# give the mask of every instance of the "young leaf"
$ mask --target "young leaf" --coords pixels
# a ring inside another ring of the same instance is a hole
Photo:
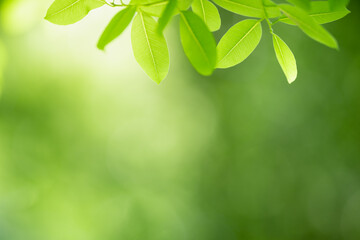
[[[178,6],[179,10],[184,11],[189,9],[193,1],[194,0],[182,0],[178,1]]]
[[[106,28],[100,38],[97,46],[100,50],[104,50],[105,46],[108,44],[120,35],[126,28],[130,23],[135,13],[136,8],[133,6],[129,6],[121,11],[115,15]]]
[[[158,17],[162,17],[161,16],[169,2],[169,0],[165,0],[163,1],[159,1],[149,5],[141,6],[140,4],[139,8],[141,11],[146,13],[152,16]]]
[[[350,13],[350,11],[345,7],[339,8],[335,10],[331,10],[327,1],[317,1],[315,2],[311,2],[311,11],[309,12],[309,16],[311,16],[316,22],[320,24],[324,24],[332,22],[340,19],[344,17]],[[283,17],[278,20],[280,21],[288,24],[295,25],[297,25],[290,20],[290,19],[286,17]]]
[[[344,17],[350,13],[350,11],[344,6],[338,8],[334,10],[330,9],[328,4],[324,1],[320,1],[316,2],[312,2],[311,5],[311,12],[309,15],[313,17],[314,20],[320,24],[323,24],[335,21],[340,19]]]
[[[310,9],[310,5],[311,1],[309,0],[287,0],[288,2],[300,7],[306,10],[309,10]]]
[[[194,13],[198,15],[206,24],[208,26],[209,30],[213,32],[218,30],[220,28],[221,24],[221,19],[218,10],[215,5],[210,2],[207,0],[194,0],[192,5],[192,9]]]
[[[132,5],[150,5],[155,4],[162,1],[169,1],[167,0],[132,0],[130,1]]]
[[[346,7],[349,2],[349,0],[329,0],[329,4],[331,9],[334,10],[344,7]]]
[[[180,13],[181,18],[180,23],[180,27],[181,41],[186,55],[191,63],[198,72],[203,75],[210,75],[213,71],[215,67],[216,61],[216,43],[211,33],[205,24],[200,17],[189,11],[185,11]]]
[[[253,20],[249,19],[240,22],[231,27],[228,31],[222,38],[219,43],[217,47],[217,68],[227,68],[238,64],[245,60],[255,49],[261,40],[262,34],[261,20]]]
[[[283,13],[293,22],[300,27],[300,29],[310,37],[315,40],[329,47],[337,49],[338,47],[337,42],[333,36],[328,32],[326,30],[304,11],[296,7],[288,5],[282,5],[279,5],[280,8]]]
[[[177,0],[169,0],[169,1],[164,11],[158,21],[158,29],[159,33],[162,33],[165,28],[171,19],[176,9],[177,5]]]
[[[152,79],[159,84],[166,76],[168,72],[169,68],[169,54],[167,44],[165,39],[162,34],[158,34],[157,29],[157,24],[155,20],[149,15],[140,11],[136,16],[132,25],[131,37],[132,45],[133,50],[135,58],[139,64],[151,79]]]
[[[287,79],[290,84],[296,80],[297,76],[297,67],[295,58],[292,52],[288,46],[286,44],[280,37],[273,33],[273,42],[276,55],[278,61]]]
[[[103,6],[106,3],[102,0],[56,0],[50,7],[47,12],[45,19],[55,24],[62,25],[66,25],[75,23],[79,21],[83,18],[93,9]]]
[[[264,7],[267,11],[267,16],[271,18],[276,17],[278,17],[279,13],[277,7],[273,6],[265,7],[263,5],[263,0],[213,0],[216,4],[225,9],[238,14],[245,16],[261,18],[265,17],[264,11]]]

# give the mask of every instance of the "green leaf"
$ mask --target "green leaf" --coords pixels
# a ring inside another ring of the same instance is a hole
[[[261,0],[213,0],[215,3],[225,9],[244,16],[254,17],[261,18],[265,17],[264,10],[263,1]],[[271,18],[277,17],[279,16],[279,12],[278,8],[274,5],[275,6],[271,6],[265,7],[268,17]]]
[[[273,33],[273,42],[276,55],[278,61],[287,79],[290,84],[296,80],[297,76],[297,67],[295,58],[292,52],[288,46],[286,44],[280,37]]]
[[[139,0],[136,2],[132,2],[132,4],[137,4],[142,11],[156,17],[161,17],[163,14],[166,8],[169,3],[169,0],[149,0],[146,2],[140,2],[143,0]],[[179,0],[181,1],[177,1],[177,8],[175,12],[175,14],[179,14],[179,10],[187,10],[190,6],[192,2],[192,0]]]
[[[313,17],[313,19],[319,23],[319,24],[323,24],[335,21],[340,19],[344,17],[350,13],[350,12],[345,6],[332,10],[329,7],[328,3],[325,1],[320,1],[316,2],[312,2],[311,7],[311,12],[309,15]]]
[[[238,64],[245,60],[255,49],[261,40],[262,34],[261,20],[253,20],[249,19],[240,22],[231,27],[228,31],[222,38],[219,43],[217,47],[217,68],[227,68]]]
[[[311,2],[311,11],[309,12],[309,16],[311,16],[316,22],[320,24],[324,24],[332,22],[340,19],[344,17],[350,13],[350,11],[345,7],[339,8],[335,10],[331,10],[327,1],[317,1],[315,2]],[[278,20],[280,21],[288,24],[295,25],[297,25],[290,20],[290,19],[286,17],[283,17]]]
[[[309,10],[310,9],[310,5],[311,1],[309,0],[287,0],[288,2],[293,4],[306,10]]]
[[[210,2],[207,0],[194,0],[192,5],[192,9],[194,13],[198,15],[206,24],[211,32],[216,31],[220,28],[221,24],[221,19],[218,10],[215,5]]]
[[[66,25],[75,23],[79,21],[83,18],[92,10],[102,6],[106,3],[102,0],[55,0],[55,2],[51,5],[46,14],[45,19],[55,24],[62,25]]]
[[[166,76],[168,72],[169,68],[169,54],[167,44],[165,39],[162,34],[158,34],[157,29],[157,24],[155,20],[149,15],[140,11],[136,16],[132,25],[131,37],[132,45],[133,50],[135,58],[139,64],[143,69],[149,77],[159,84]]]
[[[349,2],[349,0],[329,0],[329,3],[330,9],[335,10],[345,7],[346,7]]]
[[[293,6],[287,5],[279,5],[280,8],[283,13],[293,22],[297,25],[298,25],[300,29],[310,37],[315,40],[329,47],[337,49],[338,47],[337,41],[335,39],[332,35],[328,32],[319,24],[311,17],[305,12],[299,8]]]
[[[205,24],[200,17],[189,11],[185,11],[180,13],[181,18],[180,23],[180,27],[181,41],[186,55],[191,63],[198,72],[203,75],[210,75],[213,71],[215,67],[216,61],[216,43],[213,36]]]
[[[194,0],[182,0],[178,1],[178,6],[179,10],[184,11],[189,9],[193,1]]]
[[[100,38],[97,46],[100,50],[104,50],[107,44],[108,44],[120,35],[126,28],[130,23],[135,13],[136,8],[132,6],[131,6],[124,9],[115,15],[106,28]]]
[[[132,0],[130,1],[132,5],[149,5],[160,2],[163,0]],[[163,1],[168,1],[169,0],[165,0]]]
[[[139,6],[139,9],[144,12],[150,15],[157,17],[161,17],[161,16],[169,2],[170,1],[166,0],[164,1],[158,1],[150,5],[144,6]]]
[[[177,5],[177,0],[169,0],[169,1],[164,11],[158,21],[158,30],[161,34],[171,19],[176,9]]]

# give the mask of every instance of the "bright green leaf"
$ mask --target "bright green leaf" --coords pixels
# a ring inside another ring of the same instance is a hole
[[[194,13],[198,15],[206,24],[211,32],[216,31],[220,28],[221,24],[221,19],[218,10],[215,5],[210,2],[207,0],[194,0],[192,5],[192,9]]]
[[[178,6],[179,10],[184,11],[189,9],[193,1],[194,0],[182,0],[178,1]]]
[[[130,23],[135,13],[135,7],[131,6],[124,9],[114,16],[114,17],[110,22],[103,33],[100,38],[97,46],[100,50],[104,50],[105,46],[108,44],[120,35],[126,28]]]
[[[334,10],[336,10],[340,8],[346,7],[349,2],[349,0],[329,0],[329,4],[331,9]]]
[[[139,9],[141,9],[141,11],[145,12],[153,16],[157,17],[161,17],[169,3],[169,0],[165,0],[161,1],[157,0],[147,0],[152,2],[148,3],[145,4],[140,1],[142,0],[138,0],[139,2]],[[177,2],[177,8],[175,12],[177,14],[178,14],[178,10],[187,10],[191,4],[192,2],[192,0],[180,0],[178,1]],[[134,3],[131,4],[136,4],[136,2]]]
[[[310,5],[311,1],[309,0],[287,0],[288,2],[293,4],[306,10],[309,10],[310,9]]]
[[[165,9],[169,1],[167,0],[163,1],[159,1],[153,4],[145,6],[139,6],[139,9],[144,12],[150,15],[158,17],[162,17],[161,16]]]
[[[275,34],[273,34],[273,42],[276,55],[278,61],[287,79],[290,84],[296,80],[297,76],[297,67],[295,58],[291,50],[281,38]]]
[[[255,49],[261,40],[262,34],[261,20],[252,20],[248,19],[240,22],[231,27],[228,31],[222,38],[219,43],[217,47],[217,68],[227,68],[238,64],[245,60]]]
[[[211,33],[208,29],[204,22],[196,15],[192,11],[180,12],[181,19],[180,23],[180,27],[181,41],[186,55],[191,63],[198,72],[203,75],[210,75],[213,71],[215,67],[216,61],[216,43]]]
[[[47,12],[45,19],[55,24],[62,25],[66,25],[75,23],[79,21],[83,18],[93,9],[103,6],[106,3],[102,0],[56,0],[50,7]]]
[[[169,54],[167,44],[165,39],[162,34],[158,34],[157,29],[157,24],[155,20],[149,15],[143,12],[139,12],[134,19],[132,26],[131,36],[132,46],[135,58],[139,64],[151,79],[152,79],[159,84],[166,76],[168,72],[169,68]]]
[[[165,28],[170,21],[176,9],[177,5],[177,0],[169,0],[169,1],[164,11],[158,21],[158,30],[161,34]]]
[[[277,7],[273,6],[264,7],[263,5],[263,0],[213,0],[216,4],[223,8],[238,14],[245,16],[261,18],[265,17],[264,10],[264,8],[266,9],[268,17],[272,18],[274,17],[278,17],[279,15],[279,11]]]
[[[340,19],[344,17],[350,13],[350,11],[345,7],[339,8],[335,10],[331,10],[327,1],[317,1],[311,3],[311,11],[309,12],[309,16],[311,16],[316,22],[320,24],[324,24],[332,22]],[[288,24],[295,25],[290,19],[286,17],[282,17],[281,19],[280,17],[280,21]]]
[[[160,2],[163,0],[132,0],[130,1],[132,5],[149,5]],[[163,1],[168,1],[169,0],[165,0]]]
[[[281,10],[288,18],[302,29],[304,33],[306,33],[308,36],[317,41],[332,48],[338,48],[337,42],[333,36],[328,32],[319,24],[311,17],[305,12],[299,8],[293,6],[287,5],[279,5],[279,6]]]

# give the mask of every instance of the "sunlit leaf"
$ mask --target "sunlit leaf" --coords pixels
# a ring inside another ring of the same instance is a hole
[[[213,0],[215,3],[223,8],[238,14],[245,16],[262,18],[265,17],[264,11],[263,0]],[[268,17],[272,18],[273,17],[277,17],[279,14],[279,10],[274,6],[268,6],[270,7],[265,7]]]
[[[144,12],[148,14],[153,16],[160,17],[164,11],[166,7],[169,2],[170,1],[166,0],[164,1],[157,1],[156,3],[149,5],[143,6],[139,6],[139,9]]]
[[[216,43],[211,33],[208,29],[204,22],[196,15],[193,12],[187,11],[185,12],[181,12],[180,16],[181,16],[180,26],[181,40],[185,53],[191,63],[197,71],[201,74],[206,75],[210,75],[213,71],[215,67],[216,61]]]
[[[46,14],[45,19],[53,23],[60,25],[66,25],[75,23],[79,21],[83,18],[93,9],[103,6],[106,3],[102,0],[55,0],[55,2],[51,5]]]
[[[311,3],[311,9],[309,13],[309,17],[310,15],[316,22],[320,24],[324,24],[332,22],[340,19],[344,17],[350,13],[350,11],[345,7],[339,8],[335,10],[331,10],[327,1],[317,1]],[[286,17],[282,17],[281,19],[280,17],[280,21],[288,24],[295,25],[297,25],[290,20],[290,19]]]
[[[169,0],[169,1],[166,7],[158,21],[158,30],[161,34],[171,19],[176,9],[177,5],[177,0]]]
[[[131,37],[132,46],[135,58],[139,64],[151,79],[152,79],[159,84],[166,76],[168,72],[169,68],[169,54],[167,44],[165,39],[162,34],[158,34],[157,29],[157,24],[155,20],[149,15],[143,12],[139,12],[134,19],[132,26]]]
[[[273,34],[273,43],[277,59],[287,79],[290,84],[296,80],[297,76],[297,67],[295,58],[291,50],[281,38],[275,34]]]
[[[310,37],[315,40],[329,47],[334,48],[338,48],[337,42],[333,36],[327,31],[318,23],[304,11],[299,8],[293,6],[287,5],[279,5],[280,8],[283,13],[293,22],[297,25],[298,25],[300,29]]]
[[[238,64],[245,60],[255,49],[259,43],[262,36],[262,32],[261,21],[257,20],[252,20],[248,19],[250,20],[245,20],[238,23],[229,29],[227,33],[223,36],[219,43],[217,47],[217,68],[227,68]]]
[[[328,0],[329,2],[330,7],[333,11],[334,10],[341,8],[346,7],[349,2],[349,0]]]
[[[178,6],[179,10],[184,11],[189,9],[193,1],[194,0],[180,0],[182,1],[178,1]]]
[[[104,50],[105,46],[115,39],[116,38],[124,31],[131,21],[135,13],[135,7],[131,6],[124,9],[114,16],[114,17],[110,22],[104,31],[99,40],[97,47],[102,50]]]
[[[211,32],[216,31],[220,28],[221,24],[221,19],[218,10],[214,4],[207,0],[194,0],[192,5],[192,9],[194,13],[198,15],[204,21],[208,27]]]
[[[310,6],[311,0],[287,0],[288,2],[293,4],[304,9],[309,10],[310,8]]]

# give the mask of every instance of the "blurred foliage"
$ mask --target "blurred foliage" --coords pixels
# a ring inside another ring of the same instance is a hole
[[[224,71],[216,71],[211,78],[199,77],[187,62],[176,41],[169,52],[183,64],[174,65],[168,80],[158,87],[151,83],[137,66],[125,44],[114,44],[112,50],[104,54],[95,49],[96,42],[90,42],[109,19],[99,22],[96,15],[70,28],[53,27],[42,21],[43,16],[30,14],[28,18],[33,24],[18,31],[12,31],[11,24],[4,27],[4,21],[0,35],[7,52],[7,63],[4,72],[3,94],[0,103],[0,240],[13,240],[151,239],[158,240],[194,239],[199,240],[237,239],[258,240],[343,239],[356,240],[360,238],[360,80],[360,48],[358,42],[360,34],[355,23],[360,21],[360,2],[352,1],[349,8],[353,13],[337,23],[327,26],[338,39],[341,51],[333,51],[310,40],[299,31],[285,26],[278,27],[276,31],[292,33],[283,35],[286,41],[293,42],[292,49],[299,57],[298,64],[302,71],[297,82],[290,86],[282,80],[282,73],[273,60],[274,54],[270,41],[266,41],[240,66]],[[238,20],[223,10],[224,26],[230,27]],[[51,1],[41,1],[36,11],[43,11]],[[178,33],[169,28],[167,34],[177,40]],[[131,40],[127,31],[117,42]],[[112,17],[105,10],[102,15]]]

